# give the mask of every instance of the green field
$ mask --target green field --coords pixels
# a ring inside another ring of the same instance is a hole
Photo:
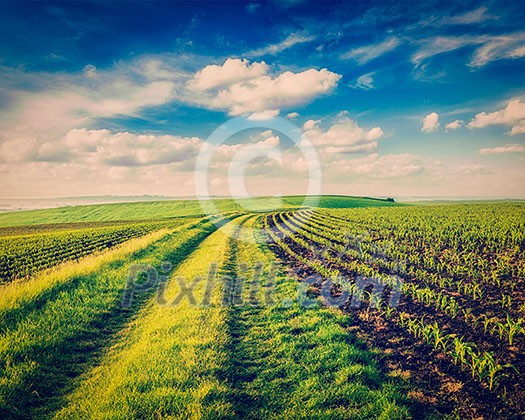
[[[514,202],[409,206],[363,197],[322,196],[315,207],[303,207],[304,197],[265,198],[246,200],[216,199],[217,215],[204,215],[199,202],[190,200],[94,205],[0,214],[0,418],[130,419],[159,418],[336,418],[343,419],[518,418],[525,414],[525,320],[525,203]]]
[[[0,214],[0,227],[60,223],[73,223],[84,222],[153,220],[171,218],[202,216],[203,212],[201,205],[198,200],[176,200],[172,201],[142,202],[76,206],[51,209],[4,213]],[[254,211],[300,208],[305,200],[305,196],[293,196],[289,197],[278,198],[228,199],[213,199],[218,212],[232,212],[243,211],[247,208]],[[384,200],[361,197],[331,196],[320,196],[318,200],[318,206],[325,208],[343,208],[389,206],[398,205]]]

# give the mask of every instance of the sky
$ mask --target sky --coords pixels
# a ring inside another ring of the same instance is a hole
[[[461,2],[420,1],[402,2],[308,2],[304,1],[258,2],[19,2],[0,2],[0,198],[19,198],[142,194],[180,196],[202,194],[243,196],[316,193],[372,196],[525,198],[525,9],[521,1]],[[218,143],[210,140],[230,123],[245,128]]]

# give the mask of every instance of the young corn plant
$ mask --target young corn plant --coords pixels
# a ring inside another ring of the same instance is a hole
[[[520,317],[514,321],[511,316],[507,314],[506,322],[501,322],[497,324],[495,328],[497,328],[500,339],[503,339],[503,336],[507,338],[509,345],[513,345],[514,340],[514,336],[517,334],[523,333],[524,331],[523,323],[524,319]]]
[[[467,363],[467,357],[469,349],[469,345],[460,338],[454,337],[452,341],[452,348],[451,355],[453,360],[456,365],[459,363],[463,368]]]
[[[483,323],[484,331],[486,334],[489,330],[490,325],[496,321],[497,321],[497,318],[493,317],[488,317],[487,315],[483,315]]]
[[[512,299],[511,295],[507,295],[503,294],[501,300],[501,306],[504,308],[510,308],[512,305]]]
[[[440,349],[446,354],[448,347],[448,343],[450,339],[450,336],[442,332],[437,322],[432,323],[434,324],[429,325],[431,332],[431,336],[433,343],[435,349]]]
[[[462,309],[462,313],[465,323],[468,323],[472,313],[472,308],[465,308],[467,309]]]
[[[385,305],[384,306],[383,313],[386,318],[388,319],[392,318],[394,311],[395,313],[396,308],[391,306],[387,304]]]
[[[495,359],[492,353],[485,353],[481,354],[477,353],[471,353],[471,368],[473,376],[477,376],[480,381],[486,380],[491,391],[500,378],[504,376],[503,372],[505,368],[513,368],[512,364],[500,365]]]

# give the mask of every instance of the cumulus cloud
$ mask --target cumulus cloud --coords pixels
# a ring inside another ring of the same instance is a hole
[[[476,129],[494,125],[503,125],[511,127],[511,129],[508,134],[512,135],[516,135],[525,133],[525,102],[519,99],[510,100],[504,109],[490,113],[484,112],[478,113],[468,125],[469,128]]]
[[[483,155],[494,154],[520,153],[521,153],[525,152],[525,146],[517,144],[508,144],[508,145],[491,148],[484,148],[479,150],[479,154]]]
[[[218,87],[228,86],[242,81],[254,79],[267,74],[268,70],[267,64],[263,62],[254,62],[251,65],[247,59],[236,59],[228,58],[223,65],[209,65],[198,71],[188,83],[188,87],[193,90],[203,91]]]
[[[295,112],[290,112],[292,113],[288,113],[287,116],[290,119],[294,119],[298,117],[299,115],[299,113]]]
[[[166,55],[151,55],[120,62],[108,69],[99,69],[89,64],[81,72],[68,74],[50,74],[45,77],[17,70],[15,78],[3,80],[12,89],[2,89],[11,98],[9,107],[0,112],[0,163],[25,166],[36,164],[111,166],[133,168],[176,165],[180,170],[189,170],[197,150],[202,144],[199,139],[190,137],[147,135],[89,129],[99,125],[100,119],[121,116],[140,117],[144,109],[163,105],[173,101],[228,111],[232,114],[250,114],[249,119],[263,120],[278,115],[282,107],[302,104],[334,88],[341,76],[324,69],[320,70],[310,69],[300,73],[286,72],[275,75],[269,75],[269,67],[263,62],[251,63],[247,60],[229,59],[220,66],[213,65],[204,67],[198,72],[189,73],[179,67],[177,57]],[[32,88],[21,91],[22,82]]]
[[[381,56],[386,53],[391,51],[397,48],[402,42],[396,37],[391,37],[379,43],[365,46],[354,49],[347,52],[341,55],[341,59],[352,59],[361,65],[365,64]]]
[[[460,129],[464,124],[464,121],[462,120],[456,120],[452,122],[445,125],[445,131],[452,131]]]
[[[148,135],[125,132],[114,133],[108,130],[90,130],[84,129],[74,129],[68,132],[64,139],[64,145],[73,153],[77,154],[78,158],[85,161],[116,166],[145,166],[187,161],[195,157],[202,145],[202,141],[195,137],[181,137],[165,135]]]
[[[377,140],[384,136],[383,130],[379,127],[374,127],[368,130],[362,128],[345,113],[341,113],[331,125],[323,129],[320,125],[320,121],[310,120],[306,121],[303,126],[304,135],[310,140],[313,145],[319,149],[321,153],[332,154],[367,153],[371,153],[377,149]]]
[[[435,112],[433,112],[425,116],[421,130],[424,133],[430,133],[439,129],[439,115]]]
[[[268,73],[268,66],[263,63],[255,63],[251,64],[246,60],[227,59],[223,66],[212,65],[200,70],[188,84],[189,89],[194,89],[202,95],[192,99],[200,105],[211,109],[226,110],[232,115],[237,115],[272,110],[278,110],[287,107],[306,103],[315,97],[326,93],[333,89],[337,84],[341,76],[326,69],[310,69],[297,73],[286,71],[274,77]]]

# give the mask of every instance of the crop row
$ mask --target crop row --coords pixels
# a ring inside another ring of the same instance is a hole
[[[380,265],[383,269],[433,285],[442,289],[448,290],[452,293],[466,295],[473,299],[479,300],[483,299],[483,305],[489,304],[518,312],[525,312],[525,306],[520,307],[521,299],[514,302],[512,293],[519,282],[511,281],[512,286],[506,287],[495,287],[478,280],[483,276],[478,272],[465,277],[450,276],[435,272],[425,266],[424,259],[419,258],[420,252],[407,246],[401,247],[393,238],[381,240],[372,240],[364,234],[365,230],[332,219],[328,216],[318,213],[308,216],[308,225],[317,232],[321,231],[326,238],[341,244],[343,252],[350,256],[358,255],[360,259],[366,259]],[[301,215],[293,215],[300,221],[305,222]],[[459,264],[457,270],[463,270]],[[351,253],[352,249],[359,251]],[[449,254],[453,252],[449,250]]]
[[[334,262],[343,267],[348,271],[361,275],[378,278],[388,278],[392,274],[402,274],[404,279],[403,291],[411,295],[413,299],[443,312],[453,319],[459,316],[463,317],[465,322],[475,327],[482,323],[484,333],[489,333],[507,341],[512,346],[515,335],[525,335],[525,327],[523,317],[512,317],[508,315],[490,316],[485,313],[479,314],[473,313],[469,300],[459,296],[455,297],[438,288],[426,286],[425,279],[412,279],[406,276],[408,270],[398,270],[386,261],[377,257],[377,254],[371,255],[362,250],[358,251],[340,244],[339,239],[317,224],[313,229],[308,225],[313,225],[310,218],[307,223],[298,212],[293,214],[289,213],[276,215],[278,225],[291,230],[284,232],[289,235],[293,231],[303,236],[307,241],[294,234],[292,238],[305,248],[322,245],[321,252],[317,252],[317,257],[328,262]],[[465,306],[463,308],[457,299],[461,299]],[[332,249],[336,251],[335,256],[331,253]],[[333,271],[331,275],[338,275]]]
[[[266,219],[267,230],[273,240],[282,250],[302,263],[306,265],[325,278],[335,278],[340,277],[340,268],[347,271],[366,276],[373,276],[387,286],[392,280],[393,276],[381,275],[372,267],[358,261],[342,261],[325,249],[322,259],[305,256],[317,239],[303,238],[296,234],[298,228],[297,224],[293,225],[284,217],[275,214]],[[508,365],[497,362],[492,352],[478,349],[477,345],[452,335],[447,335],[445,339],[441,335],[434,338],[434,344],[450,357],[452,361],[456,360],[453,349],[465,347],[469,358],[467,363],[461,363],[462,367],[470,371],[472,375],[487,383],[491,390],[502,373],[507,371]],[[403,285],[403,291],[409,294],[413,300],[434,307],[437,312],[443,312],[450,316],[456,316],[460,309],[454,299],[429,289],[409,283]],[[433,329],[442,329],[436,321],[430,324],[426,323],[424,317],[416,318],[425,334]],[[516,331],[511,332],[503,325],[500,329],[502,336],[505,335],[511,345]],[[397,322],[403,326],[407,325],[402,315],[397,313]],[[355,284],[346,286],[350,290],[355,289]],[[298,245],[303,250],[297,251],[293,249]],[[409,332],[413,332],[416,327],[412,326]],[[448,344],[454,342],[454,347]],[[389,310],[390,314],[394,311]]]
[[[132,225],[122,225],[98,228],[91,228],[85,229],[16,236],[9,236],[0,238],[0,283],[7,283],[15,279],[27,277],[39,271],[56,265],[68,260],[74,260],[92,253],[104,250],[120,244],[130,239],[138,237],[160,228],[159,223],[141,223]]]
[[[523,260],[525,249],[525,217],[522,206],[517,212],[514,206],[500,205],[487,208],[476,206],[461,206],[394,210],[380,214],[376,211],[364,212],[357,219],[351,213],[332,210],[324,213],[336,219],[343,229],[357,229],[363,232],[370,232],[376,241],[390,240],[396,245],[390,251],[394,253],[410,254],[409,261],[417,265],[451,277],[455,280],[474,278],[479,282],[512,290],[516,283],[516,279],[523,279],[525,275],[525,264]]]

